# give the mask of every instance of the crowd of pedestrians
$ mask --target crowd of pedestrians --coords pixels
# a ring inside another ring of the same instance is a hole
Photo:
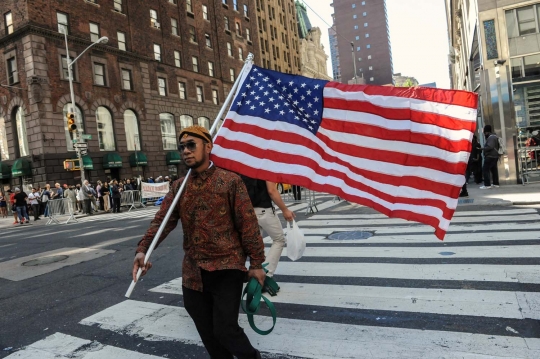
[[[70,199],[75,213],[81,213],[91,215],[100,211],[104,212],[121,213],[121,199],[123,191],[133,191],[140,190],[140,183],[136,178],[123,180],[109,179],[103,181],[99,180],[94,182],[86,181],[82,184],[71,185],[55,183],[54,187],[47,183],[44,188],[38,186],[31,189],[31,193],[26,193],[18,187],[4,191],[0,191],[0,217],[5,218],[9,217],[8,208],[12,211],[14,220],[13,224],[22,224],[30,222],[30,215],[33,215],[34,221],[41,220],[40,216],[49,217],[48,201],[59,199]],[[153,183],[171,182],[177,178],[166,176],[159,176],[155,179],[150,176],[146,182]]]

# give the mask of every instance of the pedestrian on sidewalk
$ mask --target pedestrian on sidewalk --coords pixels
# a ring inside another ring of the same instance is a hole
[[[292,184],[292,188],[293,196],[295,201],[301,201],[301,186],[293,185]]]
[[[14,217],[14,223],[12,224],[17,224],[19,223],[18,216],[15,203],[15,194],[17,194],[13,191],[9,190],[8,192],[10,192],[9,201],[10,207]]]
[[[484,181],[484,185],[478,188],[483,189],[490,189],[493,187],[499,187],[499,180],[497,163],[499,158],[499,152],[498,154],[499,145],[498,136],[494,133],[492,133],[492,129],[491,125],[486,125],[484,128],[484,133],[486,140],[483,150],[484,158],[483,173]]]
[[[285,243],[285,237],[282,225],[275,211],[272,202],[276,204],[282,212],[286,221],[292,222],[296,215],[286,207],[276,187],[276,183],[252,178],[242,175],[241,177],[246,187],[250,199],[256,214],[261,235],[263,230],[272,238],[272,245],[266,258],[267,268],[268,272],[266,276],[273,277],[283,250]]]
[[[104,210],[104,202],[103,197],[101,191],[101,189],[103,185],[101,181],[99,179],[97,182],[97,185],[95,189],[99,203],[99,210]]]
[[[42,193],[41,198],[41,206],[43,207],[43,211],[44,217],[49,217],[49,211],[48,202],[51,198],[51,186],[48,184],[46,184],[45,188]]]
[[[93,195],[92,192],[90,185],[87,179],[83,183],[82,189],[81,190],[82,198],[84,206],[84,212],[88,215],[92,215],[91,203],[91,199]]]
[[[14,195],[15,205],[16,209],[19,220],[19,222],[21,225],[25,223],[25,221],[29,223],[30,221],[27,211],[27,201],[28,197],[26,193],[18,188],[15,188],[15,197]]]
[[[104,182],[100,190],[103,203],[103,208],[105,212],[109,212],[110,210],[110,193],[109,184],[106,182]]]
[[[0,216],[1,214],[2,218],[6,218],[8,217],[7,210],[7,203],[6,196],[4,192],[0,192]]]
[[[29,202],[32,209],[33,214],[34,218],[34,221],[40,220],[40,206],[39,201],[40,195],[36,188],[32,188],[32,192],[28,195]]]
[[[72,212],[75,213],[77,212],[77,200],[76,196],[75,187],[73,186],[69,186],[64,192],[64,196],[68,199],[70,204],[72,208]]]
[[[122,192],[122,188],[119,184],[117,180],[113,180],[112,193],[113,209],[113,213],[120,213],[121,211],[120,209]]]
[[[259,351],[254,348],[243,330],[238,324],[240,301],[246,269],[245,265],[247,256],[251,257],[248,277],[256,278],[260,284],[264,284],[265,273],[261,266],[264,261],[264,246],[255,214],[244,184],[239,176],[229,171],[217,167],[209,160],[212,146],[212,137],[203,126],[191,126],[181,131],[179,149],[186,166],[192,170],[178,204],[174,209],[158,242],[162,242],[181,220],[185,238],[183,244],[185,253],[182,268],[182,289],[185,308],[193,320],[205,347],[211,358],[228,358],[251,359],[261,358]],[[144,264],[145,254],[165,217],[183,181],[182,178],[174,183],[146,233],[138,245],[132,273],[135,281],[138,268],[143,269],[143,275],[151,268],[151,263]]]

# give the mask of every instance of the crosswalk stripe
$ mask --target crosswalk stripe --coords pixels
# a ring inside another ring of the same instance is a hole
[[[419,259],[428,258],[444,258],[448,259],[459,258],[540,258],[540,246],[536,245],[518,245],[514,246],[480,246],[454,247],[450,250],[440,247],[419,247],[415,248],[411,247],[307,247],[304,252],[303,257],[328,257],[381,258],[415,258]],[[282,254],[283,257],[288,256],[286,247]],[[265,248],[267,253],[269,248]]]
[[[540,339],[428,330],[356,325],[283,318],[279,319],[273,332],[267,336],[260,336],[249,330],[246,315],[240,315],[240,325],[246,328],[246,332],[252,343],[261,351],[307,358],[436,358],[457,358],[472,353],[472,357],[500,358],[507,357],[535,358],[540,356]],[[191,319],[184,308],[131,300],[127,300],[82,320],[80,324],[100,327],[111,331],[149,339],[156,338],[163,340],[202,344]],[[257,324],[262,328],[267,327],[271,319],[267,317],[257,316]]]
[[[378,278],[413,279],[425,280],[480,281],[509,282],[531,283],[540,284],[540,266],[510,265],[468,264],[420,264],[354,263],[332,263],[280,262],[275,273],[276,274],[319,277],[319,276],[363,277]]]
[[[487,216],[493,217],[510,216],[526,214],[538,214],[538,210],[534,209],[510,209],[506,210],[482,211],[469,211],[455,212],[453,216],[454,217]],[[343,215],[335,214],[316,214],[309,218],[314,219],[327,219],[331,220],[338,219],[383,219],[388,217],[382,214],[347,214]]]
[[[338,308],[343,308],[430,313],[452,315],[463,315],[487,317],[516,318],[514,319],[532,318],[536,319],[534,308],[532,310],[528,303],[540,303],[540,293],[523,293],[476,290],[434,289],[386,287],[343,285],[326,285],[305,283],[279,282],[280,290],[278,295],[271,298],[273,303],[287,303]],[[182,295],[182,279],[181,277],[149,290],[153,292]]]
[[[151,355],[143,354],[128,350],[101,344],[97,342],[83,339],[58,332],[30,345],[22,350],[9,355],[6,359],[43,359],[66,358],[91,359],[157,359],[161,357]]]

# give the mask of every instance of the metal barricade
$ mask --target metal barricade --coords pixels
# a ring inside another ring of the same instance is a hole
[[[68,217],[66,221],[62,223],[65,224],[69,223],[69,221],[73,220],[77,222],[77,220],[74,215],[75,210],[73,202],[70,199],[66,198],[62,199],[51,200],[47,201],[49,219],[46,225],[52,224],[53,222],[59,224],[64,220],[59,218],[63,217]]]
[[[129,208],[128,212],[132,210],[133,209],[137,208],[137,206],[144,207],[146,206],[142,203],[140,192],[138,191],[123,191],[122,193],[120,206],[125,207],[129,206]]]
[[[539,159],[540,153],[540,146],[535,146],[533,147],[524,147],[518,149],[518,158],[520,175],[523,186],[524,185],[530,182],[531,178],[536,180],[540,180],[540,163]]]

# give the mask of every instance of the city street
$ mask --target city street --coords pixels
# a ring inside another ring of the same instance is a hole
[[[540,355],[540,220],[538,205],[512,206],[494,191],[485,192],[472,203],[459,206],[444,242],[440,242],[425,225],[385,217],[368,208],[349,204],[327,195],[318,195],[318,213],[306,215],[306,204],[290,204],[306,237],[307,248],[303,258],[296,262],[289,261],[284,252],[275,277],[282,289],[277,296],[272,298],[278,312],[277,326],[269,336],[259,336],[250,329],[245,315],[241,314],[241,323],[254,345],[262,351],[265,358],[536,358]],[[135,211],[79,218],[75,224],[45,226],[43,221],[31,225],[3,227],[0,239],[0,358],[46,359],[51,358],[111,359],[126,358],[208,358],[190,319],[183,308],[181,289],[182,232],[179,226],[152,256],[153,268],[137,286],[129,301],[124,296],[130,282],[130,272],[136,245],[156,210],[156,206]],[[270,326],[269,313],[263,310],[255,319],[261,328]],[[516,191],[537,193],[538,185],[515,186]],[[347,239],[326,239],[331,233],[348,231]],[[374,235],[366,239],[350,239],[366,233]],[[471,197],[480,190],[470,188]]]

